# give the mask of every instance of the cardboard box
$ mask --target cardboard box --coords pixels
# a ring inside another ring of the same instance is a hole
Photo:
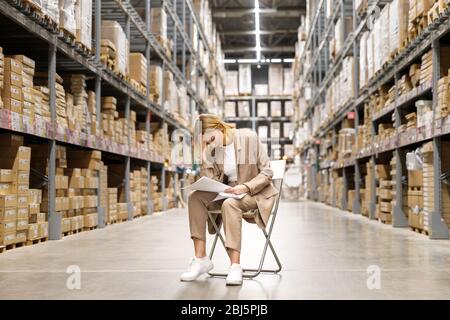
[[[16,59],[10,57],[6,57],[5,59],[4,57],[4,71],[5,75],[7,73],[13,72],[20,75],[21,74],[22,74],[23,67],[21,62]]]
[[[236,96],[239,94],[238,85],[238,79],[239,79],[238,75],[238,71],[231,70],[227,70],[225,76],[225,83],[227,84],[225,87],[225,95],[230,96]]]
[[[122,73],[124,75],[128,75],[129,46],[129,43],[123,30],[121,26],[117,21],[113,21],[103,20],[101,24],[101,31],[102,39],[106,39],[110,41],[114,44],[116,51],[116,55],[114,67],[114,71]]]
[[[19,100],[12,98],[6,97],[2,97],[3,103],[4,108],[10,110],[11,112],[20,113],[18,114],[22,113],[22,102]]]
[[[415,170],[413,171],[408,171],[408,186],[411,187],[422,187],[424,183],[423,176],[423,171],[419,170]]]
[[[20,208],[28,208],[28,194],[24,195],[18,195],[17,198],[17,207]]]
[[[130,75],[131,79],[135,80],[136,81],[142,85],[146,87],[147,83],[147,61],[143,54],[136,52],[132,52],[134,53],[130,53],[130,62],[129,60]]]
[[[92,227],[96,227],[98,224],[98,214],[96,213],[92,213],[94,214],[88,214],[84,216],[84,227],[90,228]]]
[[[42,201],[42,190],[40,189],[29,189],[29,203],[32,204],[40,204]]]
[[[224,113],[225,117],[236,117],[236,103],[233,101],[228,101],[224,103]]]
[[[84,188],[97,189],[99,185],[99,181],[97,177],[86,177],[84,183]]]
[[[21,88],[23,85],[23,81],[22,76],[23,75],[12,72],[6,72],[8,73],[4,73],[4,77],[3,78],[4,84],[7,84],[7,86],[14,86],[18,88]]]
[[[5,246],[8,245],[16,243],[16,232],[15,230],[4,234],[3,237],[3,243]]]
[[[0,183],[11,182],[13,181],[13,171],[9,169],[0,169]]]
[[[16,231],[15,242],[16,243],[21,243],[26,242],[27,238],[28,227],[27,229],[21,230]]]
[[[15,190],[13,190],[13,185],[10,183],[0,183],[0,195],[5,195],[14,194],[15,192]]]
[[[22,88],[11,84],[5,83],[2,91],[2,97],[4,100],[7,99],[14,99],[18,101],[22,101]]]
[[[17,219],[16,230],[27,230],[28,228],[28,217],[24,219]]]
[[[48,236],[48,222],[44,222],[42,223],[38,223],[39,227],[39,234],[40,238],[47,238]]]
[[[40,204],[34,203],[36,204],[29,204],[28,210],[29,208],[29,212],[30,216],[32,214],[36,214],[40,213]]]
[[[238,116],[241,117],[250,117],[250,105],[249,101],[239,101],[238,104]]]
[[[0,195],[0,207],[3,208],[17,207],[17,195],[13,194],[9,195]]]
[[[73,230],[71,228],[72,220],[71,218],[62,218],[61,221],[61,232],[63,233],[68,232]]]
[[[239,94],[244,95],[251,95],[252,93],[252,84],[251,65],[249,64],[239,64]]]
[[[268,102],[258,102],[256,106],[257,108],[257,116],[260,117],[268,117]]]
[[[13,55],[12,58],[14,59],[14,63],[13,63],[17,68],[19,63],[20,64],[21,64],[23,69],[24,66],[26,66],[30,68],[35,69],[35,61],[24,55]]]
[[[21,169],[21,171],[17,171],[17,176],[16,174],[13,178],[13,182],[17,183],[18,184],[29,184],[29,170],[22,171]]]
[[[15,221],[17,218],[17,209],[15,208],[6,208],[0,207],[0,222],[5,221]]]
[[[281,101],[271,101],[270,110],[272,118],[273,117],[278,117],[282,116],[282,106]]]
[[[0,234],[2,233],[6,233],[16,231],[17,221],[18,220],[7,220],[9,221],[4,221],[0,223]]]
[[[38,239],[40,238],[39,233],[39,225],[37,224],[29,224],[28,227],[27,239],[29,240],[33,240]]]
[[[29,211],[28,207],[22,207],[17,209],[17,219],[28,219],[29,215]]]
[[[269,74],[268,78],[269,88],[269,95],[282,95],[283,93],[283,65],[281,64],[270,64],[269,67]]]
[[[58,189],[68,189],[69,185],[69,177],[67,176],[60,175],[56,175],[55,178],[55,188]]]
[[[28,196],[29,194],[29,188],[28,184],[17,184],[17,194],[20,196]]]
[[[268,94],[268,85],[266,84],[255,84],[254,89],[255,87],[255,95],[258,96],[267,96]]]
[[[84,180],[85,178],[81,176],[72,176],[69,180],[69,188],[84,188],[85,180]]]

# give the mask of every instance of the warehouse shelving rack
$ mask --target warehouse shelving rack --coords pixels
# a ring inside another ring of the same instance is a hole
[[[288,101],[292,101],[292,95],[252,95],[244,96],[240,96],[225,96],[225,101],[228,102],[249,101],[251,107],[250,111],[251,115],[250,117],[225,117],[225,122],[235,123],[238,128],[243,127],[250,127],[253,131],[257,131],[259,124],[264,123],[270,124],[272,121],[279,122],[281,126],[287,122],[292,122],[292,116],[271,116],[265,117],[261,116],[257,116],[257,102],[266,102],[279,101],[283,103],[283,104]],[[283,148],[282,156],[285,156],[284,145],[293,143],[293,138],[289,136],[289,137],[280,136],[279,138],[271,138],[270,129],[269,130],[267,138],[261,138],[261,141],[268,144],[268,150],[271,150],[272,143],[273,144],[279,143]],[[282,110],[286,110],[283,106]],[[287,160],[291,161],[294,159],[289,159]]]
[[[199,31],[199,41],[203,41],[206,48],[210,49],[190,0],[179,0],[175,2],[145,0],[144,19],[139,15],[130,1],[126,0],[115,1],[93,0],[93,28],[95,36],[93,40],[95,55],[91,57],[83,55],[73,46],[65,42],[57,33],[34,19],[33,15],[23,11],[24,7],[21,0],[0,1],[0,14],[6,27],[0,37],[4,48],[14,49],[34,58],[37,65],[45,67],[48,72],[48,80],[50,95],[51,123],[38,123],[32,126],[22,118],[7,110],[0,110],[0,128],[32,137],[39,137],[49,145],[48,167],[49,239],[61,239],[61,217],[55,210],[56,143],[61,143],[91,150],[99,150],[124,163],[125,169],[124,181],[126,193],[125,199],[128,204],[129,220],[133,219],[130,198],[130,169],[133,161],[146,164],[148,175],[147,185],[150,186],[150,173],[154,170],[161,170],[162,185],[165,186],[165,172],[171,172],[177,180],[177,168],[167,166],[162,158],[152,152],[147,153],[124,146],[93,136],[88,136],[79,132],[59,128],[56,122],[56,97],[55,86],[57,70],[76,73],[83,73],[93,80],[92,86],[96,95],[97,114],[100,114],[102,94],[116,96],[125,109],[125,117],[129,120],[131,108],[135,109],[138,117],[145,118],[146,130],[150,132],[150,121],[153,116],[160,122],[166,134],[171,130],[179,129],[190,137],[191,130],[176,120],[161,106],[149,100],[148,95],[150,80],[148,75],[147,82],[147,94],[144,95],[136,90],[126,81],[105,68],[100,62],[101,20],[106,19],[118,21],[124,29],[130,44],[131,51],[143,52],[147,59],[148,65],[155,60],[162,62],[163,67],[171,71],[178,82],[183,84],[187,89],[192,115],[199,109],[201,113],[206,110],[204,103],[199,99],[195,90],[186,78],[186,59],[189,54],[198,59],[197,53],[186,52],[192,42],[191,35],[188,36],[183,27],[187,20],[196,24]],[[178,25],[169,35],[174,39],[174,58],[178,50],[182,52],[182,70],[177,66],[176,59],[170,60],[151,31],[150,10],[155,2],[169,11],[176,6],[182,8],[181,13],[177,10],[178,19],[182,19],[183,23]],[[104,208],[98,206],[99,228],[105,227]],[[148,186],[148,214],[152,213],[152,203],[150,191]],[[183,34],[183,46],[176,46],[177,33]],[[163,210],[167,210],[167,198],[163,187]],[[210,89],[214,96],[218,94],[210,81]],[[26,39],[26,42],[15,39]],[[198,69],[198,73],[206,71]],[[163,155],[169,152],[165,149]]]
[[[396,116],[395,129],[400,126],[400,113],[401,109],[424,96],[432,96],[434,113],[437,106],[437,87],[440,76],[440,39],[450,33],[450,12],[448,8],[439,19],[434,21],[415,39],[377,74],[372,78],[364,88],[359,89],[359,38],[367,26],[368,16],[359,18],[353,9],[353,32],[348,35],[343,50],[331,67],[326,64],[319,64],[319,70],[303,70],[304,79],[314,79],[317,89],[299,122],[310,121],[315,107],[324,100],[324,93],[334,75],[342,66],[343,57],[352,54],[355,58],[354,73],[355,97],[341,107],[340,111],[332,116],[330,120],[299,146],[303,163],[311,164],[312,190],[316,189],[318,182],[315,177],[318,170],[343,170],[343,199],[335,199],[335,193],[331,204],[335,207],[338,200],[345,209],[347,202],[347,186],[350,173],[354,174],[355,196],[352,210],[356,214],[361,214],[360,186],[361,182],[360,165],[368,161],[372,163],[372,173],[369,218],[375,220],[376,194],[375,163],[377,157],[391,152],[395,158],[397,172],[403,173],[396,175],[395,186],[395,205],[392,216],[392,227],[407,227],[408,223],[403,207],[402,175],[406,171],[404,166],[405,148],[411,148],[423,142],[433,141],[433,164],[435,172],[434,183],[434,209],[431,214],[429,238],[434,239],[449,239],[449,229],[442,219],[441,186],[441,160],[446,156],[441,153],[441,138],[450,134],[450,117],[438,120],[426,126],[409,130],[383,142],[379,145],[372,144],[359,151],[354,159],[348,159],[341,164],[320,163],[319,157],[310,157],[311,153],[318,155],[317,141],[323,138],[326,133],[333,129],[334,138],[338,125],[352,112],[355,116],[355,124],[356,136],[360,121],[371,121],[372,134],[376,132],[375,123],[393,112]],[[370,119],[360,119],[364,104],[381,86],[391,82],[397,84],[401,73],[428,50],[432,50],[433,75],[432,82],[424,84],[402,96],[396,90],[394,102]],[[320,1],[301,61],[305,60],[305,54],[308,49],[314,51],[314,43],[319,43],[325,39],[318,21],[325,19],[323,10],[324,2]],[[342,10],[346,2],[341,0],[332,15],[343,14]],[[387,1],[372,1],[371,6],[383,6]],[[330,28],[333,20],[329,20],[325,30]],[[296,81],[302,79],[300,74],[296,74]],[[312,194],[310,198],[317,200],[317,194]]]

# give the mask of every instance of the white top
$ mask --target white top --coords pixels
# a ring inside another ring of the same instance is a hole
[[[228,178],[229,182],[236,182],[237,180],[237,171],[236,156],[234,147],[234,143],[230,143],[232,144],[225,146],[224,151],[224,173]]]

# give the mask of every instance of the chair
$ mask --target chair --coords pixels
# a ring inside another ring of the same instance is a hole
[[[266,240],[258,268],[254,269],[243,268],[243,278],[250,279],[254,278],[261,273],[277,273],[281,271],[282,266],[272,244],[270,239],[276,217],[282,190],[283,180],[286,164],[285,160],[270,161],[270,168],[272,169],[273,173],[272,181],[274,185],[278,190],[278,194],[274,205],[271,212],[267,226],[268,226],[268,232],[266,229],[262,229]],[[213,214],[221,214],[221,210],[217,210],[213,211],[208,211],[208,216],[216,232],[214,240],[209,257],[212,260],[218,238],[220,239],[225,249],[226,249],[225,242],[220,230],[221,228],[221,224],[218,225],[212,215]],[[268,247],[270,247],[278,266],[278,269],[263,269],[263,265]],[[252,218],[257,214],[257,210],[253,210],[243,214],[243,217],[248,218]],[[212,277],[226,277],[228,274],[209,272],[208,274]]]

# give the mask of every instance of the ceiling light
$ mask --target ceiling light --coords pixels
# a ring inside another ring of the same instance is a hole
[[[292,58],[286,58],[282,60],[284,61],[282,62],[289,63],[293,63],[295,60]]]
[[[229,64],[236,63],[236,59],[225,59],[223,61],[225,64]]]
[[[281,63],[282,61],[282,59],[277,59],[279,58],[275,59],[271,59],[271,62],[274,63]]]
[[[254,59],[238,59],[238,63],[258,63],[259,61],[260,60]]]

